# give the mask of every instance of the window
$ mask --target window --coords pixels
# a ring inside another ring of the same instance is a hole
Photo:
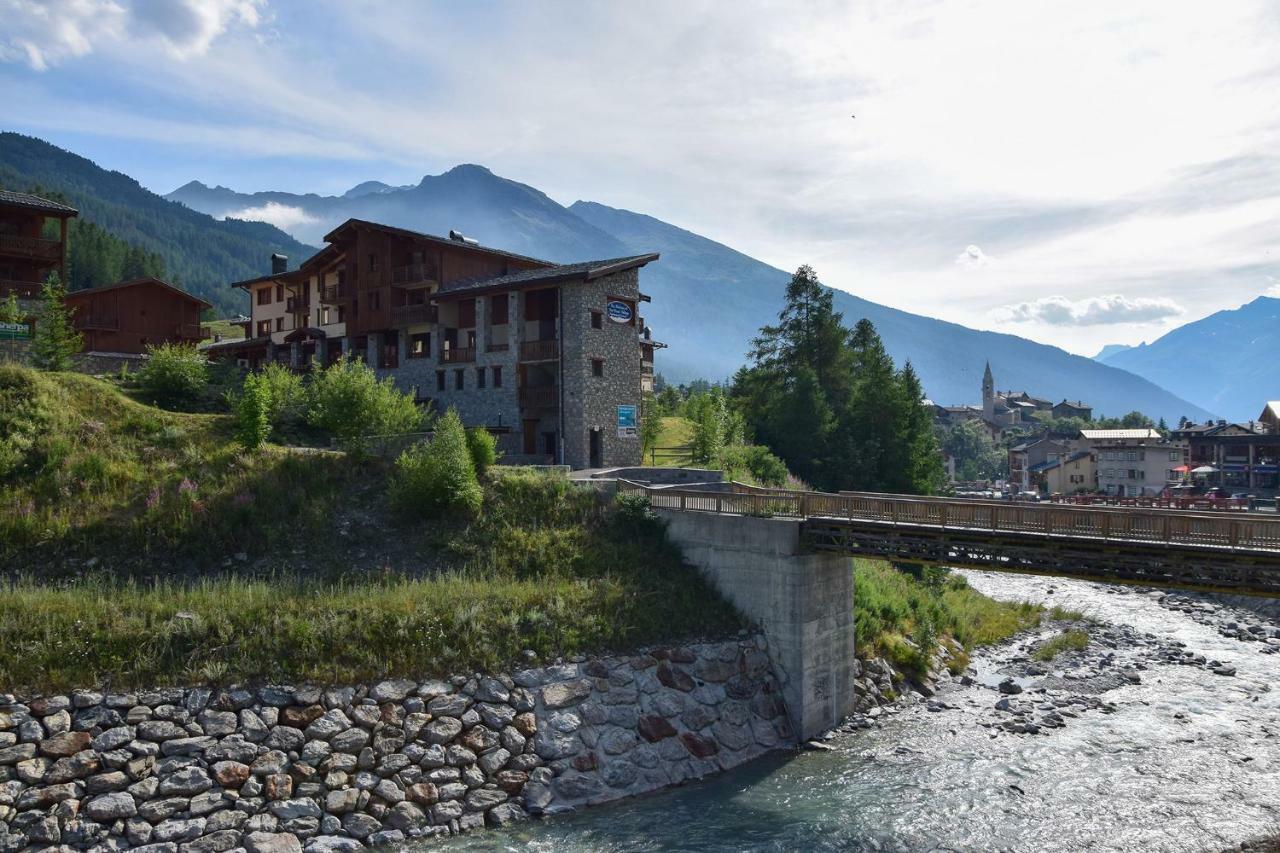
[[[337,323],[342,324],[345,319],[345,306],[339,306],[337,310]]]
[[[483,367],[476,367],[476,387],[483,390],[486,386],[486,369]]]
[[[495,366],[491,368],[492,372],[492,386],[495,388],[502,388],[502,368],[499,366]]]
[[[437,392],[441,392],[445,391],[446,381],[445,376],[445,372],[439,369],[436,373],[436,380]]]
[[[275,331],[284,331],[284,317],[278,317],[275,321]]]
[[[409,335],[409,358],[424,358],[430,356],[431,346],[431,333],[427,332]]]
[[[380,299],[381,291],[377,290],[367,292],[367,303],[370,310],[378,310],[380,307]]]
[[[594,329],[603,329],[603,313],[599,310],[593,309],[591,312],[591,327]]]
[[[1129,451],[1127,454],[1127,461],[1137,461],[1137,455],[1135,451]]]
[[[378,267],[378,260],[376,254],[372,253],[368,255],[369,267],[369,271],[377,271]]]
[[[284,301],[284,284],[277,284],[275,288],[275,299],[277,302]]]
[[[264,287],[256,291],[257,297],[256,301],[258,305],[267,305],[271,304],[271,291],[270,287]]]
[[[604,377],[604,359],[591,359],[592,375],[595,377]]]
[[[495,326],[507,324],[509,320],[509,300],[507,294],[501,294],[491,297],[490,310],[490,324]]]
[[[257,335],[261,337],[267,336],[271,334],[271,320],[260,320],[257,325]]]
[[[1180,452],[1174,451],[1169,452],[1169,461],[1181,461],[1181,456]]]
[[[465,389],[465,381],[464,377],[465,371],[462,369],[455,369],[455,389],[460,391]]]
[[[331,310],[327,305],[319,309],[320,319],[320,325],[330,325],[330,318]]]

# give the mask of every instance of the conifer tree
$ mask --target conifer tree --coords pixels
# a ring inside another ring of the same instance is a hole
[[[41,307],[32,339],[31,351],[33,363],[41,369],[51,371],[64,371],[70,369],[73,356],[81,350],[83,338],[72,326],[72,310],[64,303],[66,293],[60,278],[56,272],[50,275],[43,287],[41,295]]]

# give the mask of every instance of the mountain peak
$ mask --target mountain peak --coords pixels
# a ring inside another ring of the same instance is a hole
[[[372,194],[386,192],[394,188],[383,182],[375,180],[369,180],[360,183],[345,192],[342,197],[345,198],[356,198]]]

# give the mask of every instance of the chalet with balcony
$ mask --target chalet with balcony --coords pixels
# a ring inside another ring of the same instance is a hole
[[[654,350],[662,347],[645,327],[639,306],[649,298],[639,291],[639,270],[659,256],[650,254],[564,265],[482,246],[454,231],[445,238],[353,218],[326,235],[326,247],[293,271],[277,255],[270,275],[233,284],[249,292],[251,308],[245,339],[209,347],[210,355],[235,358],[248,367],[275,360],[303,371],[353,354],[440,411],[455,406],[467,426],[484,426],[494,433],[507,456],[535,462],[558,462],[577,468],[638,464],[641,460],[637,418],[644,389],[652,386]]]
[[[66,256],[68,219],[79,215],[74,208],[30,194],[0,190],[0,300],[15,292],[21,301],[33,303],[38,298],[42,285],[52,271],[57,271],[66,283]]]
[[[83,336],[83,351],[93,353],[142,354],[148,346],[166,343],[195,344],[207,337],[207,327],[201,326],[201,313],[212,305],[158,278],[143,278],[67,293],[65,303],[72,311],[72,324]]]

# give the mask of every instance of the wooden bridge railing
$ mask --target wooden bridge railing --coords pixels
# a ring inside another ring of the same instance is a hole
[[[834,494],[757,488],[734,483],[733,491],[715,492],[675,488],[655,488],[620,480],[619,491],[645,493],[654,508],[744,515],[851,521],[952,530],[1029,533],[1058,537],[1138,542],[1280,552],[1280,519],[1250,515],[1105,507],[1001,502],[869,493]]]

